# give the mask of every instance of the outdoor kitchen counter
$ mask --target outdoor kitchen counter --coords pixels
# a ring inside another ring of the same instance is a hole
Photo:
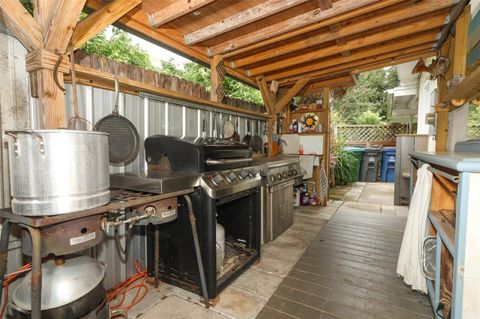
[[[200,186],[200,180],[201,174],[186,172],[164,172],[158,171],[149,173],[148,175],[142,172],[134,173],[128,173],[110,174],[110,183],[112,188],[116,188],[153,193],[158,194],[171,193]]]
[[[432,164],[451,169],[461,172],[465,172],[480,173],[480,152],[413,152],[409,154],[411,157],[422,161],[427,163]]]

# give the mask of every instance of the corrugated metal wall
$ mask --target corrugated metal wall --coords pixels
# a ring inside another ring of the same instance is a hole
[[[214,118],[219,126],[226,119],[232,120],[238,126],[237,130],[242,139],[247,132],[247,121],[249,122],[251,134],[263,134],[265,122],[255,118],[247,118],[239,113],[228,112],[218,112],[208,107],[145,94],[138,96],[120,93],[119,104],[119,113],[131,120],[136,127],[142,140],[151,135],[160,134],[175,136],[202,136],[202,124],[204,119],[206,123],[206,136],[214,136]],[[145,266],[146,248],[145,228],[135,227],[130,245],[130,254],[126,263],[120,253],[115,242],[113,228],[105,237],[105,241],[92,250],[92,254],[99,260],[106,263],[108,268],[105,283],[107,290],[135,273],[134,261],[138,260]],[[115,94],[111,91],[78,85],[77,92],[80,116],[88,120],[92,125],[105,116],[111,113],[113,109]],[[111,173],[122,172],[140,172],[146,170],[144,149],[142,143],[137,159],[127,166],[117,167],[111,165]],[[72,86],[66,85],[66,96],[65,94],[67,118],[73,117]],[[36,100],[32,99],[30,114],[33,129],[39,128],[39,116]],[[121,228],[119,232],[122,246],[126,241],[125,230]]]

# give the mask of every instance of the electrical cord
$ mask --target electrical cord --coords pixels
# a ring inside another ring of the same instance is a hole
[[[8,300],[8,296],[9,286],[10,282],[26,271],[30,271],[32,267],[32,263],[29,263],[21,267],[16,271],[8,275],[6,279],[4,280],[3,285],[5,287],[4,292],[5,290],[2,306],[0,312],[0,318],[4,318],[3,317],[6,307]]]

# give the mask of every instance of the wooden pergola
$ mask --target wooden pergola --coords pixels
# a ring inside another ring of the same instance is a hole
[[[268,114],[256,114],[269,120],[271,130],[276,115],[286,107],[294,96],[323,90],[328,104],[329,88],[354,86],[354,74],[435,55],[440,50],[455,22],[469,1],[463,0],[208,0],[33,0],[34,12],[33,18],[17,0],[0,0],[0,17],[28,50],[27,69],[31,74],[33,96],[38,96],[43,117],[43,126],[53,128],[66,126],[63,93],[54,82],[64,83],[64,76],[69,74],[68,55],[109,25],[114,24],[136,35],[170,49],[195,61],[211,67],[212,78],[211,99],[203,101],[221,109],[232,109],[222,103],[221,77],[227,74],[260,89]],[[83,81],[106,88],[113,86],[113,75],[78,66],[77,75]],[[121,88],[132,92],[143,90],[156,92],[155,88],[138,88],[139,83],[120,78]],[[188,100],[193,98],[164,90],[158,93]],[[79,22],[79,16],[83,10],[90,15]],[[61,64],[55,67],[59,54],[65,56]]]

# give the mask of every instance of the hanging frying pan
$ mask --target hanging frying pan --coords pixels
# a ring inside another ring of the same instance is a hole
[[[250,146],[254,152],[262,152],[263,140],[259,135],[255,134],[256,135],[253,135],[251,139]]]
[[[230,139],[236,142],[240,142],[240,135],[238,134],[239,124],[239,119],[237,116],[236,121],[235,130],[233,135]]]
[[[243,137],[242,142],[242,143],[248,146],[250,146],[251,138],[252,138],[250,128],[250,123],[248,119],[247,120],[247,134]]]
[[[140,140],[138,132],[133,123],[126,118],[120,115],[118,111],[119,91],[119,82],[117,77],[115,77],[115,103],[113,113],[99,120],[95,125],[95,130],[109,134],[108,140],[109,144],[109,160],[112,165],[126,165],[134,161],[138,154],[139,150]]]

